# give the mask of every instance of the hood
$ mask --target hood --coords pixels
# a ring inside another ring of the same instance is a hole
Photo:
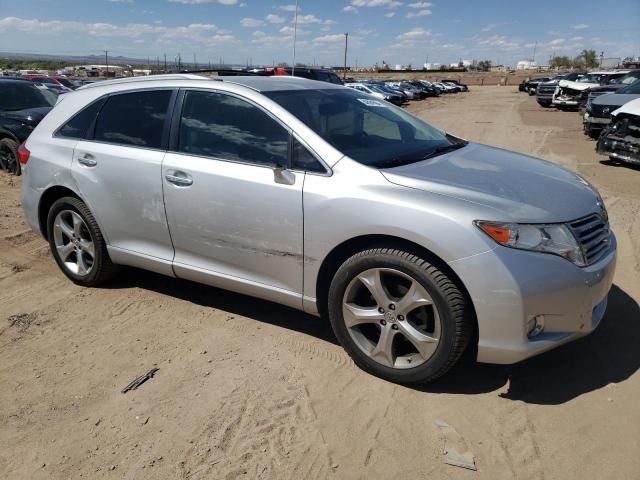
[[[590,91],[593,92],[601,93],[614,92],[621,88],[625,86],[626,85],[620,84],[609,84],[611,85],[606,85],[594,87],[592,87]]]
[[[37,108],[31,108],[27,109],[10,111],[6,111],[0,112],[0,116],[1,115],[12,120],[27,124],[34,127],[38,124],[51,109],[53,107],[39,107]]]
[[[562,88],[569,88],[575,90],[582,91],[591,88],[598,84],[590,83],[584,83],[565,80],[560,80],[557,85]]]
[[[592,102],[593,105],[601,105],[619,107],[633,100],[640,98],[640,94],[632,94],[610,93],[595,98]]]
[[[494,210],[486,220],[541,223],[564,222],[582,217],[597,210],[598,193],[587,182],[576,174],[549,162],[525,155],[479,144],[471,143],[465,147],[449,153],[409,165],[382,170],[382,174],[392,183],[452,197],[488,207]]]
[[[611,114],[615,116],[619,114],[628,114],[638,116],[640,116],[640,98],[631,101],[625,104],[620,108],[616,110]]]

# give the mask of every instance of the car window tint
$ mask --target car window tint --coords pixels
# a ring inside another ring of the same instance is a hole
[[[100,112],[97,120],[94,139],[99,141],[143,147],[160,148],[164,124],[171,95],[171,90],[136,92],[114,95],[108,98],[107,102]]]
[[[71,138],[86,138],[89,128],[92,124],[96,116],[104,102],[104,99],[93,103],[79,112],[70,120],[58,130],[58,135]]]
[[[295,138],[293,140],[293,148],[292,169],[314,172],[325,173],[326,170],[323,166],[311,152]]]
[[[248,102],[229,95],[202,91],[188,91],[185,96],[180,126],[178,150],[184,153],[207,156],[234,161],[273,166],[277,165],[284,166],[288,165],[288,131],[258,107]]]

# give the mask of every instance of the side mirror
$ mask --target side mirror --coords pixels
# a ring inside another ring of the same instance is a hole
[[[284,167],[274,167],[273,173],[274,171],[274,182],[277,183],[287,185],[294,185],[296,180],[295,173],[288,169]]]

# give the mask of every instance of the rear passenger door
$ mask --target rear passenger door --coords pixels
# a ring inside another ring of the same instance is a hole
[[[171,264],[173,250],[164,209],[161,174],[161,167],[168,140],[168,113],[176,94],[172,89],[153,89],[110,95],[104,102],[86,138],[78,142],[74,151],[72,165],[72,174],[84,199],[96,217],[109,245],[114,261],[137,265],[172,275]]]
[[[289,166],[290,133],[286,128],[260,107],[246,99],[226,93],[207,90],[188,90],[175,116],[175,125],[172,129],[172,151],[165,158],[162,172],[167,216],[175,249],[174,271],[178,276],[300,307],[302,290],[303,244],[302,192],[304,173],[278,170]]]

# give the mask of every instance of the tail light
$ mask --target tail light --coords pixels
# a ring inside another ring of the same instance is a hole
[[[18,151],[18,157],[19,161],[22,165],[26,165],[29,159],[30,155],[30,151],[26,148],[24,143],[23,143],[19,146]]]

